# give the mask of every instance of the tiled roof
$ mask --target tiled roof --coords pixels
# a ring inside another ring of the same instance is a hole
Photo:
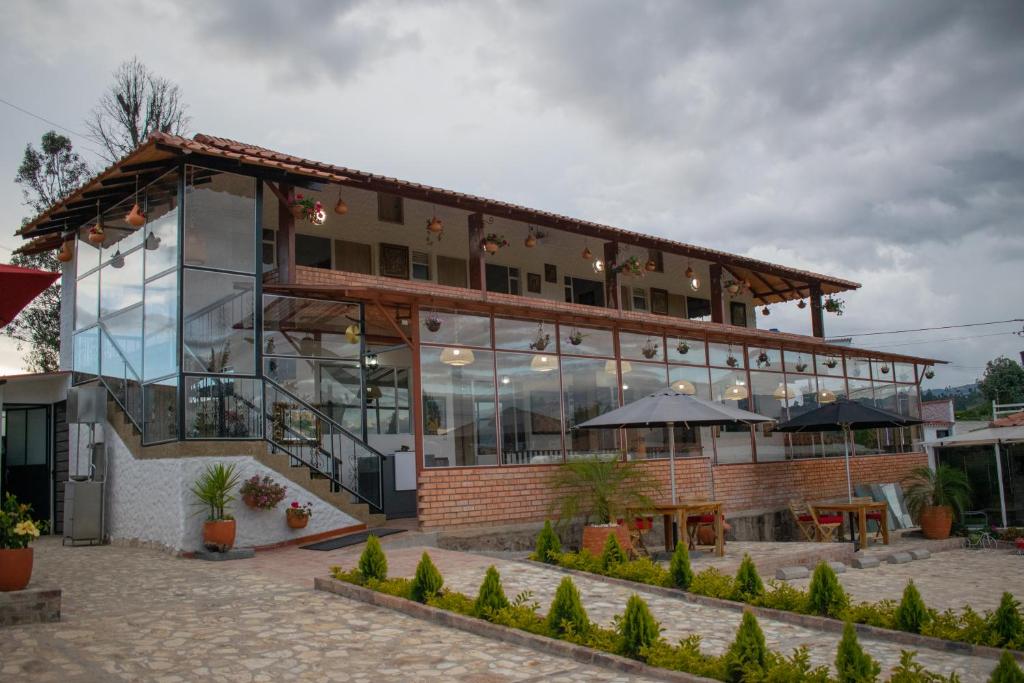
[[[995,427],[1007,427],[1024,426],[1024,411],[1011,414],[990,422],[990,426]]]
[[[921,403],[922,413],[922,418],[926,424],[937,425],[952,425],[955,420],[954,408],[952,399],[944,399],[933,401],[925,401]]]

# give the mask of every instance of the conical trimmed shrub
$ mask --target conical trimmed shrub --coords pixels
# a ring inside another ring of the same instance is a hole
[[[556,562],[556,558],[562,551],[559,537],[552,527],[550,520],[546,520],[544,526],[537,537],[534,555],[534,559],[542,562],[554,564]]]
[[[606,571],[613,566],[624,563],[628,559],[619,542],[615,533],[610,533],[606,539],[600,559],[602,569]]]
[[[843,635],[838,647],[835,662],[838,683],[871,683],[877,679],[881,671],[880,665],[863,650],[859,643],[854,626],[851,622],[847,622],[844,628]]]
[[[423,552],[421,559],[416,569],[415,575],[410,587],[410,597],[417,602],[425,603],[428,598],[434,597],[439,594],[443,586],[443,579],[427,552]]]
[[[895,613],[894,618],[896,629],[913,633],[920,633],[923,625],[929,621],[930,616],[921,596],[913,581],[911,579],[906,586],[900,603]]]
[[[560,582],[548,613],[547,626],[552,635],[560,636],[570,630],[574,633],[581,634],[589,630],[590,622],[581,602],[580,594],[570,577],[566,577]]]
[[[991,616],[990,629],[995,638],[996,644],[1000,646],[1008,645],[1024,633],[1024,625],[1019,610],[1019,604],[1009,592],[1004,592],[1000,604]]]
[[[1008,651],[1004,651],[996,668],[993,670],[988,683],[1024,683],[1024,674],[1013,655]]]
[[[689,588],[694,578],[694,573],[691,567],[688,552],[687,543],[682,542],[676,544],[669,566],[669,573],[672,586],[685,590]]]
[[[476,616],[485,618],[509,606],[509,602],[502,588],[500,576],[495,566],[491,565],[487,570],[484,580],[480,587],[477,598],[474,604],[473,611]]]
[[[383,581],[387,578],[387,561],[377,536],[371,534],[367,540],[365,548],[359,559],[358,565],[358,569],[364,580],[375,579]]]
[[[651,613],[645,601],[634,593],[629,599],[624,613],[618,625],[620,640],[620,652],[626,656],[636,658],[642,658],[642,652],[644,648],[652,646],[659,639],[661,630],[660,626]]]
[[[764,592],[764,586],[753,561],[748,554],[744,554],[743,558],[737,572],[735,579],[735,599],[745,602],[750,602],[755,598],[763,596]]]
[[[725,666],[728,680],[738,683],[744,680],[748,671],[764,671],[768,655],[768,651],[764,635],[757,621],[756,617],[752,612],[745,610],[734,640],[725,655]]]
[[[813,613],[825,616],[838,617],[849,604],[849,599],[834,570],[825,562],[820,562],[814,571],[808,592],[808,605]]]

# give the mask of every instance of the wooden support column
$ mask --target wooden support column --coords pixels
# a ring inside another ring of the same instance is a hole
[[[709,270],[710,302],[712,322],[725,324],[723,292],[722,283],[722,265],[717,263],[711,263]]]
[[[605,269],[604,273],[605,277],[605,307],[619,310],[623,309],[620,294],[618,273],[614,272],[610,264],[614,263],[618,260],[619,246],[618,242],[605,242],[603,245],[603,258]]]
[[[282,284],[294,284],[296,280],[295,251],[295,219],[288,203],[292,200],[294,189],[291,185],[280,183],[275,194],[278,198],[278,230],[276,240],[276,258],[278,270],[278,281]]]
[[[825,338],[823,318],[822,292],[820,282],[812,282],[810,285],[810,305],[812,328],[812,335],[819,338]]]
[[[469,288],[483,292],[486,287],[485,260],[485,253],[482,248],[484,236],[484,216],[480,213],[476,213],[468,215],[469,248],[467,261],[469,270]]]

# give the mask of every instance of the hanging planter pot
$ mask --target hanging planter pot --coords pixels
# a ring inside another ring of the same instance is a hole
[[[123,220],[134,228],[141,228],[146,222],[146,218],[138,203],[135,203]]]
[[[579,346],[583,342],[585,335],[577,329],[573,329],[570,333],[566,340],[567,343],[573,346]]]
[[[87,236],[89,242],[97,246],[102,245],[105,239],[105,233],[103,227],[102,222],[98,222],[89,229]]]
[[[681,355],[686,355],[690,348],[688,343],[684,340],[680,340],[677,344],[676,348],[677,352]]]
[[[550,334],[544,332],[542,324],[538,326],[537,337],[528,345],[531,350],[542,351],[546,349],[550,342]]]
[[[434,235],[442,235],[444,228],[443,221],[435,216],[427,221],[426,227],[428,232]]]
[[[833,313],[838,316],[842,316],[844,311],[845,303],[843,300],[831,296],[826,298],[823,304],[824,309],[828,312]]]
[[[830,369],[834,369],[838,366],[839,360],[834,357],[830,357],[824,362],[825,366]]]
[[[585,260],[593,260],[594,256],[589,247],[585,247],[581,253],[581,257]]]
[[[429,314],[424,321],[424,325],[429,332],[436,333],[442,327],[442,320],[435,314]]]
[[[651,359],[658,355],[659,344],[648,338],[641,350],[642,355],[647,359]]]
[[[890,366],[888,364],[884,364],[879,368],[881,372],[881,373],[885,375],[889,374],[890,370]]]
[[[343,215],[348,214],[349,208],[346,202],[339,196],[338,200],[333,209],[334,213],[338,215]]]
[[[924,372],[924,377],[927,379],[933,379],[935,375],[934,369],[929,367]]]
[[[739,362],[737,358],[731,354],[726,358],[726,363],[730,368],[734,368],[738,366]]]
[[[657,263],[653,258],[649,258],[645,264],[645,270],[648,272],[652,272],[656,271],[657,267]]]
[[[763,316],[769,316],[770,314],[770,310],[767,305],[763,307],[761,311]]]
[[[804,309],[807,307],[807,303],[804,299],[800,299],[797,304],[798,309]]]
[[[524,239],[524,246],[527,248],[532,248],[536,246],[537,242],[537,238],[531,233]]]
[[[798,357],[795,367],[796,372],[801,373],[806,372],[807,368],[808,368],[808,364],[802,361],[802,358]]]
[[[766,368],[771,366],[770,359],[768,355],[765,351],[761,351],[757,357],[756,363],[759,368]]]
[[[72,261],[74,255],[71,241],[64,241],[58,253],[57,257],[60,262],[65,263]]]
[[[360,327],[355,324],[350,324],[345,330],[345,334],[347,341],[351,344],[355,344],[359,343],[360,339]]]

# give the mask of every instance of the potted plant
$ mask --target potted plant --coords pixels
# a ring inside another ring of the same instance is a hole
[[[759,354],[756,359],[756,363],[759,368],[765,368],[771,366],[770,358],[766,351],[762,350]]]
[[[730,353],[727,357],[726,363],[729,367],[734,368],[739,365],[739,361],[735,356]]]
[[[301,194],[296,194],[294,200],[290,205],[290,209],[294,218],[299,219],[304,219],[315,225],[322,225],[326,219],[326,213],[320,201],[305,197]]]
[[[560,517],[567,520],[582,515],[585,523],[581,547],[597,557],[601,554],[608,536],[614,534],[622,548],[628,552],[632,547],[627,526],[619,523],[627,510],[643,511],[652,508],[653,502],[644,492],[658,489],[648,473],[633,463],[599,459],[595,457],[566,463],[560,466],[551,481],[556,498],[553,506],[560,508]]]
[[[254,509],[270,510],[277,506],[286,495],[286,488],[275,481],[269,476],[254,475],[244,482],[240,490],[243,502],[250,507]]]
[[[501,248],[508,246],[509,244],[504,237],[494,233],[488,233],[484,238],[482,248],[489,254],[495,254]]]
[[[208,511],[207,518],[203,525],[203,544],[210,551],[225,552],[233,546],[236,533],[236,523],[234,517],[226,512],[226,507],[236,499],[232,492],[238,485],[239,477],[234,464],[227,465],[218,463],[209,465],[190,490],[199,501],[195,505],[207,507]]]
[[[829,357],[823,364],[830,369],[834,369],[838,366],[839,362],[837,358],[833,357]]]
[[[652,359],[658,354],[659,344],[648,338],[641,350],[643,356],[648,359]]]
[[[565,341],[572,346],[579,346],[583,341],[586,335],[585,335],[579,330],[574,328],[569,334]]]
[[[295,529],[305,528],[307,525],[312,513],[312,503],[308,502],[304,505],[300,505],[298,501],[293,500],[289,508],[286,509],[286,519],[289,527]]]
[[[844,311],[845,302],[837,297],[828,296],[823,303],[824,309],[828,312],[836,314],[838,316],[842,316]]]
[[[31,505],[19,503],[13,494],[8,493],[0,510],[0,592],[21,590],[27,586],[30,580],[33,566],[33,550],[29,545],[43,531],[44,523],[35,521],[30,517]]]
[[[642,277],[647,273],[644,262],[635,256],[630,256],[621,264],[613,265],[613,272],[638,277]]]
[[[676,347],[677,352],[681,355],[686,355],[690,348],[689,344],[684,340],[679,340]]]
[[[970,492],[970,484],[964,471],[945,465],[940,465],[934,470],[928,467],[916,468],[904,481],[904,495],[909,510],[918,521],[925,537],[932,539],[944,539],[949,537],[954,511],[961,512],[969,500]]]
[[[533,350],[541,351],[545,350],[550,342],[550,334],[544,332],[542,323],[538,325],[538,330],[535,339],[529,344],[529,348]]]

